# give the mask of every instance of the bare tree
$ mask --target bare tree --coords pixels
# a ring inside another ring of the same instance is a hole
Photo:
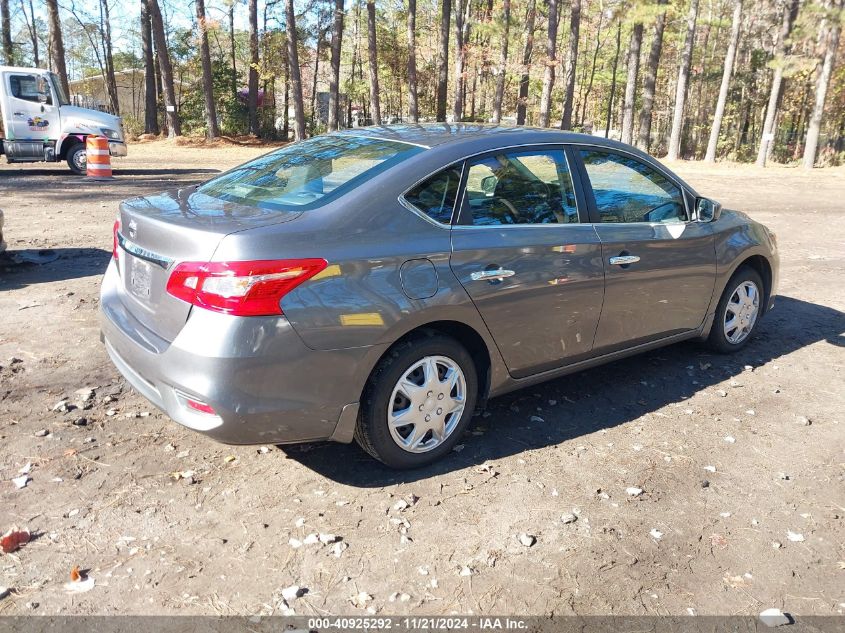
[[[662,50],[663,35],[666,21],[666,6],[669,0],[658,0],[658,13],[655,19],[652,42],[647,63],[643,84],[642,104],[639,115],[639,129],[637,141],[637,147],[643,151],[648,152],[650,147],[650,135],[658,69]]]
[[[548,0],[547,4],[548,8],[547,47],[546,48],[547,58],[545,64],[539,115],[539,126],[548,128],[550,120],[551,98],[555,77],[555,69],[557,65],[556,53],[557,27],[557,0]]]
[[[248,0],[250,65],[248,79],[248,113],[249,129],[250,133],[258,136],[260,132],[258,117],[258,70],[259,58],[257,4],[257,0]]]
[[[112,111],[116,115],[120,115],[117,86],[114,66],[110,19],[108,0],[100,0],[100,29],[103,40],[104,66],[107,91]]]
[[[642,22],[634,23],[631,35],[627,58],[627,75],[623,106],[623,115],[621,135],[621,142],[629,144],[633,143],[634,121],[634,111],[636,96],[636,88],[639,70],[640,56],[644,28]]]
[[[48,9],[49,31],[51,46],[51,62],[52,70],[58,75],[65,94],[70,95],[67,73],[64,46],[57,0],[45,0]]]
[[[195,6],[200,38],[203,89],[205,101],[206,129],[207,137],[211,139],[218,137],[220,133],[218,125],[213,82],[211,58],[208,36],[205,6],[205,0],[195,0]]]
[[[510,30],[511,0],[504,0],[502,20],[503,29],[501,42],[500,61],[497,73],[492,117],[493,123],[499,124],[501,120],[502,106],[507,73],[508,51],[508,43]]]
[[[158,135],[160,131],[157,114],[157,88],[154,57],[150,18],[146,0],[141,0],[141,26],[142,54],[144,59],[145,87],[144,107],[145,111],[145,133]]]
[[[455,0],[455,46],[456,50],[455,69],[455,97],[453,113],[455,122],[461,121],[463,116],[466,80],[465,76],[467,47],[469,34],[469,13],[472,3],[468,0]]]
[[[416,0],[408,0],[407,30],[408,46],[408,90],[409,112],[410,119],[416,123],[419,119],[416,55]]]
[[[371,115],[373,120],[376,125],[382,124],[380,101],[377,50],[376,27],[376,13],[375,0],[367,0],[368,47],[368,56],[370,81]]]
[[[237,78],[236,48],[234,19],[235,7],[237,0],[230,0],[228,15],[229,21],[229,36],[231,67],[232,67],[231,82],[232,95],[236,96],[238,91]]]
[[[612,69],[610,94],[608,102],[607,109],[605,133],[605,137],[609,138],[610,129],[612,120],[613,104],[614,104],[616,87],[618,64],[621,48],[621,17],[617,22],[615,52]]]
[[[40,57],[38,31],[33,1],[29,0],[29,16],[27,16],[26,7],[26,0],[20,0],[20,4],[30,38],[31,45],[33,50],[34,63],[35,67],[40,67]],[[0,0],[1,5],[9,0]],[[0,8],[0,13],[2,13],[2,8]]]
[[[530,70],[533,52],[534,37],[536,13],[536,5],[535,0],[528,0],[528,4],[525,23],[525,41],[522,59],[522,71],[520,79],[517,107],[517,125],[524,125],[526,121],[528,93],[529,92]]]
[[[9,0],[0,0],[0,23],[2,23],[2,46],[5,63],[10,66],[16,66],[16,58],[11,35],[11,22],[9,4]]]
[[[291,89],[293,93],[294,109],[294,128],[295,140],[299,141],[305,139],[305,117],[301,73],[298,52],[298,37],[296,31],[296,26],[293,0],[286,0],[286,30]]]
[[[720,88],[707,148],[704,160],[710,163],[715,162],[717,146],[726,104],[731,77],[735,60],[741,25],[742,5],[742,0],[734,0],[734,6],[729,44],[725,59]]]
[[[177,111],[172,67],[170,59],[161,11],[157,0],[147,0],[147,4],[152,26],[152,32],[160,71],[165,104],[165,111],[169,138],[181,136],[181,129],[179,116]]]
[[[344,0],[335,0],[335,4],[331,37],[331,71],[329,81],[328,130],[334,130],[339,129],[339,92],[341,54],[344,14]]]
[[[845,0],[833,3],[831,15],[828,19],[830,23],[827,34],[824,56],[816,79],[814,108],[810,117],[802,164],[804,168],[812,169],[815,163],[817,150],[828,87],[834,66],[842,28],[843,13],[845,9]]]
[[[676,160],[680,154],[680,150],[687,85],[690,73],[695,35],[696,24],[698,15],[699,0],[692,0],[687,19],[687,26],[684,46],[678,72],[672,125],[669,142],[667,159]]]
[[[765,166],[770,145],[774,139],[775,117],[782,88],[784,73],[784,57],[789,51],[789,38],[798,12],[799,0],[790,0],[785,8],[779,38],[776,46],[774,62],[775,66],[766,112],[756,163],[759,166]]]
[[[448,82],[448,70],[449,40],[451,13],[451,0],[442,0],[441,9],[440,36],[440,43],[438,52],[437,69],[436,112],[436,121],[446,121]]]
[[[570,9],[570,28],[569,43],[564,81],[565,92],[561,124],[561,129],[567,130],[572,128],[572,117],[577,63],[581,16],[581,0],[571,0]],[[601,23],[600,15],[599,30]]]

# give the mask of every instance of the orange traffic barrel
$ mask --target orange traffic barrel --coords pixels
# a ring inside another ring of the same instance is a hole
[[[104,137],[91,135],[86,138],[86,174],[89,179],[98,180],[107,180],[112,179],[112,170],[111,166],[108,139]]]

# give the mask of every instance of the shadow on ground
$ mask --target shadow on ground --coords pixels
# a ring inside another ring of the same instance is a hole
[[[98,275],[102,275],[105,271],[112,255],[108,250],[95,248],[59,248],[55,249],[24,249],[10,250],[0,254],[0,291],[14,290],[42,283],[68,280]],[[44,263],[32,263],[43,259]]]
[[[357,487],[378,487],[416,481],[527,451],[556,445],[602,429],[624,424],[741,374],[745,365],[760,366],[812,344],[824,341],[841,347],[845,346],[845,314],[834,309],[789,297],[778,297],[775,309],[763,319],[757,336],[739,354],[717,355],[698,343],[681,343],[538,385],[494,399],[488,404],[489,417],[476,416],[461,443],[465,447],[426,468],[401,472],[388,469],[370,457],[357,446],[329,443],[280,446],[287,456],[331,480]],[[682,420],[665,417],[659,424],[675,424]],[[530,422],[532,414],[541,417],[544,422]],[[549,400],[557,401],[557,406],[549,406]]]

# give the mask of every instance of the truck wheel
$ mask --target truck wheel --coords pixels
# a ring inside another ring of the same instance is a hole
[[[87,159],[85,147],[85,143],[77,143],[69,150],[66,156],[66,160],[69,167],[72,172],[78,175],[84,174],[86,171]]]

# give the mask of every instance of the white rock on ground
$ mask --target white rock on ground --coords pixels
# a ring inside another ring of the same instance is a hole
[[[777,608],[769,608],[760,613],[759,618],[762,623],[769,627],[777,627],[790,624],[791,620]]]

